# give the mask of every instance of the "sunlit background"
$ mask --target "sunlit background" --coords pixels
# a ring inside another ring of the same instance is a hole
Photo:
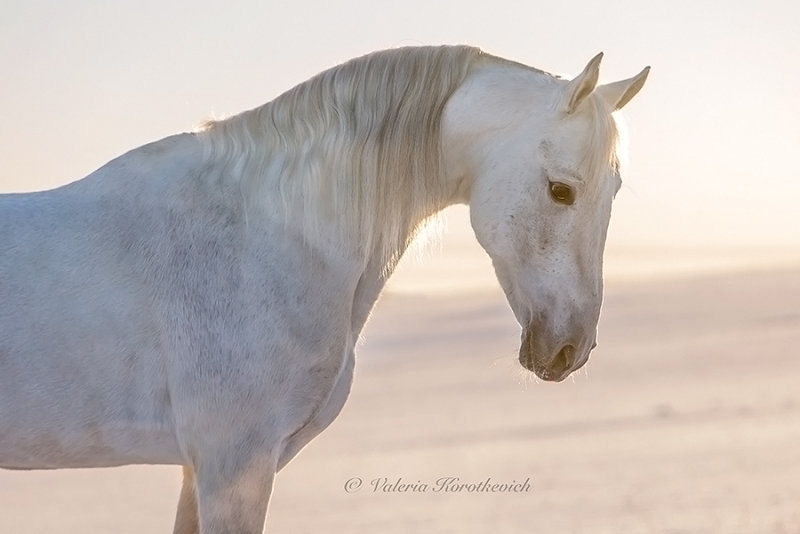
[[[614,81],[631,76],[647,64],[654,68],[643,92],[624,110],[631,153],[624,184],[615,204],[607,256],[608,278],[800,261],[800,160],[796,155],[800,142],[800,40],[797,36],[800,6],[797,2],[686,1],[659,3],[633,1],[589,2],[371,2],[348,0],[340,2],[165,2],[149,0],[130,3],[79,0],[67,2],[2,2],[0,21],[0,102],[3,118],[0,124],[0,191],[28,191],[54,187],[78,179],[124,151],[176,132],[189,130],[208,117],[230,114],[260,105],[321,70],[376,49],[417,44],[466,43],[556,73],[575,75],[598,50],[606,53],[600,81]],[[488,263],[474,243],[464,208],[450,212],[444,252],[417,268],[403,267],[394,286],[421,284],[454,266],[461,266],[461,279],[492,283]],[[441,287],[459,285],[451,278]]]
[[[0,192],[40,191],[79,179],[123,152],[218,117],[258,106],[321,70],[374,50],[406,45],[465,43],[552,72],[574,76],[598,51],[605,51],[600,82],[617,81],[653,66],[645,87],[623,111],[630,151],[623,186],[615,202],[606,257],[607,288],[597,347],[588,366],[561,384],[538,383],[516,363],[520,331],[497,286],[488,259],[472,237],[465,206],[447,210],[445,237],[423,254],[414,251],[404,260],[366,329],[359,351],[354,389],[340,417],[279,474],[267,532],[448,532],[647,533],[661,532],[800,533],[800,408],[798,348],[800,283],[800,2],[780,1],[474,1],[180,1],[0,0]],[[180,485],[179,468],[135,466],[117,469],[0,473],[0,532],[169,532]],[[348,495],[341,485],[352,476],[430,479],[443,474],[479,479],[533,477],[534,492],[524,495]]]

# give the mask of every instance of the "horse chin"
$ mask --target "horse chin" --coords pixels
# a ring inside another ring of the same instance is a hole
[[[520,354],[519,361],[523,368],[534,373],[539,378],[545,381],[554,382],[561,382],[571,373],[568,371],[558,374],[553,372],[542,365],[537,364],[522,354]]]

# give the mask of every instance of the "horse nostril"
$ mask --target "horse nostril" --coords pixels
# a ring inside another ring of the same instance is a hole
[[[558,373],[562,373],[571,368],[575,360],[575,347],[569,344],[562,347],[552,362],[551,371]]]

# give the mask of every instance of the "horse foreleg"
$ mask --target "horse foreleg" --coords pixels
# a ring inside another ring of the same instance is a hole
[[[263,530],[277,462],[271,454],[260,455],[256,454],[241,455],[241,451],[230,451],[223,457],[216,457],[199,463],[196,472],[197,507],[201,534],[261,534]]]
[[[173,534],[199,534],[199,524],[194,473],[191,467],[183,466],[183,482],[180,495],[174,527]]]

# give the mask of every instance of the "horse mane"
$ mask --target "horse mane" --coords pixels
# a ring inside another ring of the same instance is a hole
[[[324,71],[260,107],[223,120],[207,122],[202,130],[207,140],[207,158],[222,166],[222,172],[239,178],[241,192],[250,209],[267,202],[268,209],[281,213],[290,227],[299,224],[305,241],[313,245],[335,226],[345,235],[356,236],[367,254],[377,249],[388,266],[397,259],[418,229],[419,222],[437,210],[442,199],[440,123],[447,100],[462,83],[480,49],[463,46],[398,48],[369,54]]]
[[[298,85],[264,105],[223,120],[206,122],[201,131],[206,142],[207,168],[215,168],[229,179],[238,180],[246,210],[263,209],[282,217],[286,225],[300,231],[305,242],[313,247],[338,230],[340,236],[358,236],[357,245],[366,256],[377,251],[385,268],[390,270],[426,220],[444,206],[441,142],[441,123],[445,105],[479,59],[502,62],[541,72],[536,69],[482,53],[478,48],[463,46],[405,47],[372,53],[331,68]],[[594,103],[597,143],[608,144],[612,119],[604,119]],[[593,170],[609,158],[614,146],[597,146],[601,156],[590,155]]]

